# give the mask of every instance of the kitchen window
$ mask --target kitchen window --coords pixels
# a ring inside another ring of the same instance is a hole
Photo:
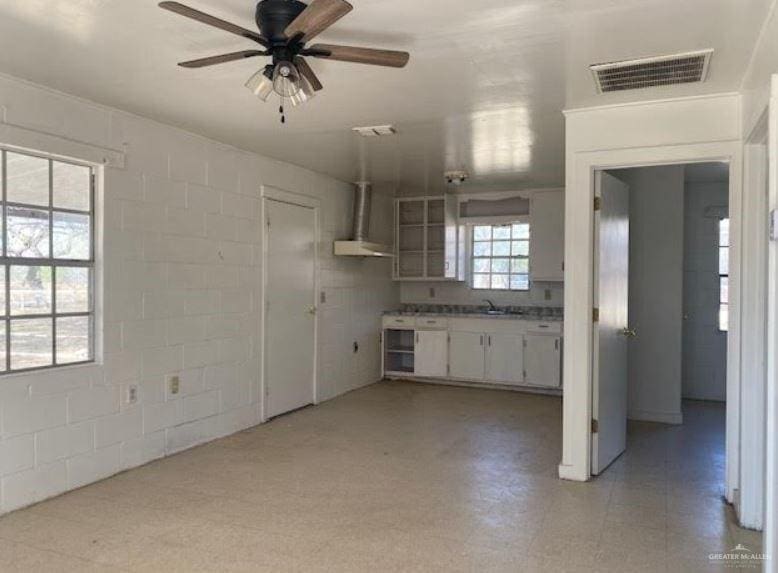
[[[729,291],[728,287],[729,277],[729,218],[721,218],[719,222],[718,259],[719,271],[719,330],[723,332],[728,331],[728,298]]]
[[[0,167],[2,178],[2,221],[0,264],[0,373],[6,373],[88,362],[94,358],[94,178],[92,167],[2,149]]]
[[[472,288],[482,290],[506,290],[525,291],[529,290],[529,251],[530,225],[521,221],[507,224],[487,225],[473,225],[472,230]]]

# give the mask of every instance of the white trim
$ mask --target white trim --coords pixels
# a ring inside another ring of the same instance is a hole
[[[267,215],[266,200],[273,200],[312,209],[314,213],[315,228],[314,233],[314,295],[313,306],[318,309],[318,298],[320,290],[320,271],[319,246],[321,239],[321,199],[309,195],[288,191],[274,187],[262,185],[260,189],[261,204],[260,225],[262,226],[261,267],[260,321],[260,379],[259,390],[260,402],[259,411],[260,423],[267,422],[266,381],[266,351],[267,347],[266,326],[267,258],[266,221]],[[313,367],[313,403],[317,405],[320,401],[318,378],[318,359],[319,317],[318,312],[314,316],[314,344]]]
[[[723,92],[719,93],[695,95],[682,97],[664,98],[649,100],[641,100],[618,103],[612,103],[600,105],[564,109],[562,112],[565,116],[597,110],[602,110],[629,107],[640,107],[648,105],[656,105],[660,104],[712,99],[719,99],[723,97],[740,97],[740,92]]]
[[[766,325],[767,307],[768,208],[767,187],[768,166],[767,149],[767,112],[766,108],[744,147],[743,207],[742,292],[750,294],[742,300],[741,381],[741,412],[746,413],[741,420],[740,465],[739,488],[740,494],[735,501],[736,510],[742,526],[752,529],[763,529],[765,473],[765,421],[767,329]]]
[[[119,168],[124,168],[125,162],[125,156],[123,152],[93,145],[35,130],[6,123],[3,121],[0,125],[0,140],[5,148],[37,154],[45,154],[54,159],[71,160],[79,162],[85,162],[95,165],[102,165]]]
[[[728,161],[730,165],[730,213],[733,221],[730,295],[732,299],[728,356],[728,388],[731,400],[727,405],[728,459],[727,493],[730,500],[736,485],[737,457],[731,448],[731,438],[737,438],[738,420],[740,317],[740,281],[739,264],[741,204],[741,162],[742,146],[738,141],[699,143],[593,151],[567,152],[568,181],[565,209],[565,249],[566,253],[565,286],[565,314],[566,350],[564,354],[563,457],[559,469],[559,477],[582,481],[589,479],[591,474],[592,360],[593,356],[592,333],[594,207],[594,171],[601,170],[655,165],[682,164],[710,161]]]
[[[679,412],[668,412],[658,411],[640,410],[630,409],[627,414],[627,418],[631,420],[646,421],[668,424],[679,425],[683,423],[683,415]]]

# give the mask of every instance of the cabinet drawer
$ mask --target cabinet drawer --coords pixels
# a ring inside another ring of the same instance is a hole
[[[415,324],[417,328],[448,328],[448,319],[444,317],[443,318],[427,317],[417,317],[415,320]]]
[[[526,331],[530,333],[541,334],[553,334],[558,335],[562,333],[562,323],[558,322],[528,321],[526,324]]]
[[[402,317],[398,316],[383,316],[383,327],[386,328],[411,329],[411,330],[415,328],[415,318],[407,316]]]

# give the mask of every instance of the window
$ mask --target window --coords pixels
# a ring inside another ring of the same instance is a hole
[[[719,222],[719,254],[718,258],[719,274],[719,330],[724,332],[728,331],[728,298],[729,244],[729,218],[722,218]]]
[[[529,224],[517,222],[512,224],[494,225],[474,225],[472,232],[472,272],[474,289],[507,290],[529,290]]]
[[[93,361],[94,333],[93,287],[94,261],[93,229],[94,215],[93,173],[91,167],[3,150],[0,165],[2,172],[2,214],[0,238],[2,245],[0,269],[0,372],[4,373]]]

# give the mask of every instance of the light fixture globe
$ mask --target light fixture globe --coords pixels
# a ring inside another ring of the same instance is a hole
[[[273,65],[268,65],[257,72],[246,82],[245,86],[260,99],[265,103],[274,90],[273,77]]]
[[[296,95],[301,89],[301,84],[300,75],[296,67],[290,61],[280,61],[275,66],[273,74],[273,89],[277,94],[283,98],[291,98]]]
[[[297,93],[289,98],[293,106],[296,107],[303,104],[311,99],[316,95],[316,91],[310,81],[302,74],[300,77],[300,88]]]

